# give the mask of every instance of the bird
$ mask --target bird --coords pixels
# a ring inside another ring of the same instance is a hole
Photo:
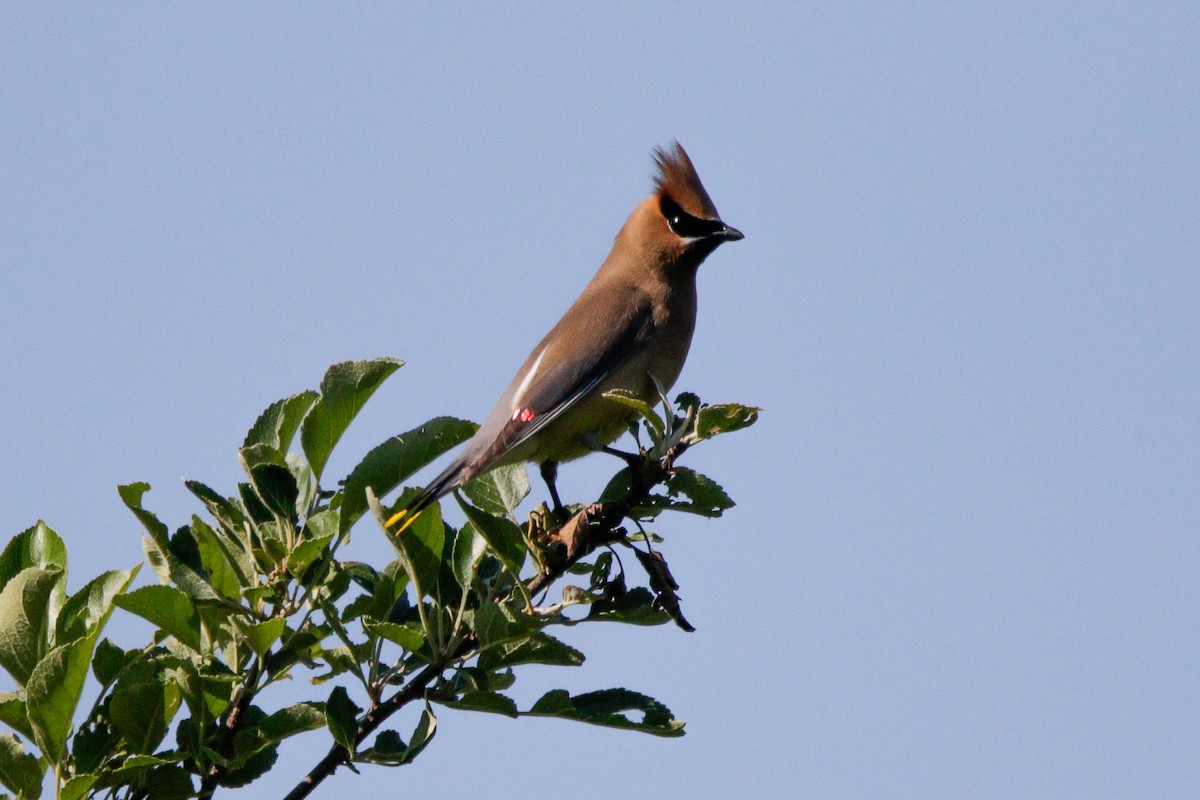
[[[603,395],[612,390],[624,390],[652,404],[659,398],[658,385],[668,390],[679,376],[689,350],[697,315],[696,273],[701,263],[723,243],[744,239],[743,233],[723,222],[683,147],[676,141],[668,148],[655,148],[652,155],[656,170],[653,193],[637,205],[617,234],[611,252],[567,312],[530,353],[481,426],[454,460],[408,503],[385,522],[385,528],[401,535],[433,502],[494,467],[522,462],[537,463],[558,515],[564,511],[555,484],[558,464],[607,447],[627,429],[632,409]]]

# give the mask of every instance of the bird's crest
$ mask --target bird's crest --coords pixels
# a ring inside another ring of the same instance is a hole
[[[673,201],[690,214],[704,219],[718,219],[719,215],[688,156],[680,144],[676,140],[670,149],[655,148],[653,157],[660,173],[655,178],[655,190],[660,199],[666,197]]]

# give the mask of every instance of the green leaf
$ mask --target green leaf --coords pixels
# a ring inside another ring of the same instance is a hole
[[[635,555],[648,576],[650,589],[655,595],[655,606],[667,612],[680,628],[688,632],[694,632],[695,629],[683,614],[678,593],[679,586],[670,571],[669,566],[660,551],[644,551],[634,547]]]
[[[615,500],[625,496],[629,491],[631,487],[632,470],[627,466],[618,471],[609,481],[601,493],[599,500],[601,502],[607,502]]]
[[[401,763],[411,763],[425,748],[430,742],[436,733],[437,721],[431,710],[427,704],[414,730]]]
[[[317,537],[303,540],[287,555],[286,564],[289,571],[293,576],[300,577],[312,562],[320,555],[327,550],[336,533],[331,532]]]
[[[28,717],[24,695],[16,692],[0,692],[0,721],[32,741],[34,736]]]
[[[240,536],[244,528],[246,519],[244,511],[236,501],[224,497],[206,485],[198,481],[190,480],[184,480],[185,487],[199,499],[218,522],[225,533],[234,536],[241,542]]]
[[[120,745],[120,737],[112,727],[107,716],[108,700],[104,700],[96,709],[96,713],[77,730],[71,740],[71,760],[77,773],[98,773],[103,767]]]
[[[190,528],[197,547],[201,564],[207,575],[208,583],[221,595],[230,600],[239,601],[243,590],[254,585],[255,568],[250,557],[239,541],[232,540],[224,531],[218,532],[198,517],[193,515]]]
[[[707,516],[718,517],[724,511],[736,505],[722,487],[710,478],[691,469],[677,467],[673,471],[667,485],[669,493],[673,496],[684,495],[689,499],[691,508],[687,509]],[[682,508],[682,504],[677,504],[675,508]]]
[[[285,460],[287,467],[291,474],[299,492],[295,505],[296,514],[298,518],[306,515],[316,508],[315,502],[320,491],[316,478],[302,455],[295,453],[288,453]]]
[[[350,575],[353,581],[368,592],[374,592],[381,578],[381,573],[368,563],[354,561],[340,561],[339,565],[346,573]]]
[[[399,536],[388,534],[388,538],[399,554],[402,562],[418,590],[418,600],[423,596],[438,597],[438,581],[445,542],[445,526],[442,521],[440,505],[434,504],[421,513],[409,527]]]
[[[345,533],[367,509],[366,488],[371,488],[376,497],[383,497],[419,470],[448,450],[469,438],[479,426],[471,422],[451,417],[437,417],[418,427],[387,440],[370,451],[352,471],[345,481],[339,530]]]
[[[656,606],[654,594],[644,587],[638,587],[610,599],[599,600],[591,605],[585,621],[599,620],[646,626],[661,625],[671,620],[670,615]]]
[[[89,792],[97,781],[99,776],[92,774],[78,774],[65,782],[60,791],[58,800],[83,800],[87,797]]]
[[[462,488],[463,493],[478,507],[496,516],[513,515],[518,505],[531,492],[526,465],[522,463],[507,465],[494,468],[471,481]]]
[[[273,767],[278,758],[278,744],[274,743],[256,752],[246,758],[242,758],[240,752],[231,761],[231,769],[223,775],[220,782],[221,786],[234,788],[246,785],[265,774]],[[267,718],[266,712],[254,705],[250,705],[243,711],[240,725],[245,731],[263,723]]]
[[[701,440],[710,438],[719,434],[731,432],[750,426],[757,421],[760,408],[729,403],[725,404],[702,405],[697,415],[695,430],[697,438]]]
[[[323,661],[328,668],[326,673],[312,676],[310,680],[314,685],[318,685],[344,673],[351,672],[358,674],[359,657],[355,652],[345,646],[333,647],[322,646],[311,649],[313,659],[318,663]]]
[[[263,445],[255,445],[238,451],[239,459],[254,491],[255,496],[270,513],[293,522],[298,516],[297,502],[300,495],[300,489],[295,476],[287,464],[285,457]]]
[[[246,610],[227,604],[202,604],[195,607],[200,620],[201,640],[204,655],[215,653],[225,662],[237,668],[249,654],[244,649],[240,650],[235,646],[235,642],[242,643],[241,626],[247,622]],[[183,645],[168,641],[166,646],[179,656],[183,654]]]
[[[665,485],[666,494],[650,494],[630,511],[633,516],[642,519],[654,518],[664,511],[678,511],[713,518],[722,516],[725,511],[736,505],[720,485],[707,476],[685,467],[675,467]],[[602,494],[602,501],[621,497],[628,488],[629,473],[627,469],[615,475]]]
[[[150,484],[143,482],[137,482],[130,484],[118,486],[118,494],[127,507],[133,512],[153,539],[165,550],[169,550],[168,541],[168,528],[151,512],[145,509],[142,504],[142,496],[151,489]]]
[[[332,692],[325,706],[325,721],[335,741],[347,750],[352,756],[355,752],[358,727],[357,716],[361,710],[350,698],[345,688],[337,685]]]
[[[94,634],[62,645],[50,651],[38,664],[31,675],[26,688],[26,702],[30,722],[34,730],[35,738],[45,757],[52,763],[60,763],[66,751],[66,744],[74,713],[87,677],[95,638]]]
[[[319,479],[332,451],[353,419],[384,380],[399,368],[404,362],[391,358],[380,358],[364,361],[345,362],[331,366],[321,382],[321,396],[304,419],[301,428],[301,442],[313,474]]]
[[[508,606],[494,603],[486,603],[477,609],[474,616],[474,628],[481,650],[491,650],[508,643],[516,641],[522,641],[538,629],[538,620]]]
[[[181,766],[172,764],[156,767],[149,771],[145,777],[145,784],[146,796],[159,800],[185,800],[194,796],[195,790],[191,775]]]
[[[324,706],[315,702],[302,702],[284,708],[271,714],[257,726],[264,733],[276,741],[300,732],[317,729],[325,725]]]
[[[364,619],[363,626],[368,632],[399,645],[409,652],[418,652],[425,643],[425,636],[419,631],[402,624],[390,622],[376,622]]]
[[[457,674],[462,681],[466,691],[493,692],[501,692],[512,687],[516,680],[514,672],[511,668],[490,672],[476,667],[462,667]]]
[[[672,499],[667,508],[712,518],[721,517],[724,511],[732,508],[735,504],[721,486],[707,476],[685,467],[675,467],[666,485],[668,494]],[[680,496],[687,497],[686,501],[674,500]]]
[[[303,419],[319,396],[316,391],[308,390],[277,401],[264,410],[246,435],[243,447],[249,447],[253,445],[263,445],[272,449],[281,455],[285,455]]]
[[[285,630],[285,618],[277,617],[256,624],[240,626],[247,642],[258,656],[263,657],[280,638]]]
[[[252,484],[245,482],[238,482],[238,496],[250,522],[258,524],[254,532],[262,535],[261,525],[269,523],[276,521],[274,515],[262,502]]]
[[[584,564],[585,572],[589,574],[591,588],[598,589],[604,586],[609,580],[611,573],[613,562],[613,555],[611,551],[603,551],[596,558],[593,564],[587,569],[589,565]]]
[[[557,666],[577,666],[582,664],[585,658],[583,653],[544,633],[535,633],[526,640],[506,645],[482,654],[479,660],[480,667],[488,670],[525,664],[541,664]]]
[[[92,661],[93,674],[102,685],[106,685],[115,679],[120,670],[124,667],[127,661],[125,651],[113,644],[108,638],[99,640]]]
[[[144,537],[142,541],[143,550],[147,560],[161,582],[165,584],[173,584],[195,600],[220,600],[219,596],[205,578],[173,554],[169,549],[165,549],[153,539]]]
[[[323,575],[313,588],[312,601],[319,604],[337,601],[351,587],[351,576],[344,570],[337,567],[336,562],[331,562],[329,571]]]
[[[42,780],[45,770],[35,755],[26,753],[20,741],[12,734],[0,734],[0,782],[20,798],[31,800],[37,800],[42,794]]]
[[[201,649],[199,617],[192,599],[182,591],[171,586],[159,586],[151,585],[114,599],[115,605],[147,620],[185,645],[196,651]]]
[[[452,553],[454,574],[457,581],[464,590],[469,589],[477,571],[479,564],[486,552],[487,542],[476,530],[472,525],[468,523],[458,530],[456,534]]]
[[[139,777],[149,772],[154,767],[176,763],[182,756],[174,758],[143,754],[134,754],[124,759],[111,773],[112,777],[117,778],[122,783],[128,783],[129,779]]]
[[[142,497],[151,488],[146,482],[118,486],[118,492],[122,500],[139,520],[150,535],[148,539],[143,539],[143,550],[152,568],[163,583],[173,583],[194,598],[205,600],[215,600],[219,597],[206,580],[177,556],[172,547],[167,527],[152,513],[142,507]]]
[[[640,731],[663,737],[675,737],[683,735],[684,722],[676,719],[667,708],[653,698],[624,689],[612,689],[578,695],[573,698],[565,690],[554,690],[545,694],[529,711],[522,713],[527,716],[555,717],[620,729]],[[632,720],[624,712],[640,712],[643,716],[640,721]]]
[[[652,406],[636,394],[625,390],[615,389],[604,393],[605,398],[633,410],[649,424],[658,438],[662,437],[665,430],[665,424],[661,416],[654,410]]]
[[[196,539],[190,526],[185,525],[176,529],[169,539],[169,551],[178,561],[207,582]]]
[[[273,768],[278,758],[278,745],[272,745],[258,752],[236,768],[225,774],[219,784],[224,787],[235,788],[245,786],[263,776]]]
[[[406,745],[396,731],[386,730],[378,735],[372,747],[360,754],[359,760],[377,764],[396,766],[411,763],[428,744],[436,733],[436,718],[427,704],[410,739],[410,743]]]
[[[689,392],[682,392],[676,398],[675,403],[679,408],[684,418],[689,412],[696,413],[701,405],[701,400],[696,394]]]
[[[0,663],[21,686],[25,685],[35,667],[46,651],[52,622],[49,618],[52,595],[63,576],[61,569],[56,566],[48,570],[35,567],[23,569],[7,583],[0,595]]]
[[[34,525],[11,539],[0,556],[0,589],[7,585],[9,581],[22,571],[30,567],[36,567],[49,572],[55,568],[65,574],[67,567],[67,549],[62,539],[41,520]]]
[[[113,599],[127,588],[140,569],[140,565],[136,565],[133,569],[108,571],[94,579],[66,601],[57,620],[56,642],[61,643],[99,632],[111,614]]]
[[[339,529],[338,525],[340,514],[340,506],[332,508],[326,507],[315,513],[308,515],[305,519],[301,534],[301,539],[317,538],[329,535],[336,535]]]
[[[515,578],[518,578],[526,556],[526,547],[523,534],[519,526],[506,518],[490,514],[466,502],[459,498],[459,504],[474,528],[482,536],[499,559]]]
[[[405,590],[410,580],[409,574],[402,559],[398,558],[387,565],[370,590],[370,594],[358,598],[345,609],[342,620],[347,622],[360,616],[375,621],[404,622],[407,614],[412,608]]]
[[[109,707],[109,715],[116,729],[134,752],[151,754],[165,736],[169,725],[181,703],[182,695],[179,685],[154,663],[143,662],[136,665],[122,675],[113,691]]]
[[[473,691],[463,694],[458,700],[442,703],[446,706],[457,709],[495,713],[514,718],[518,717],[519,713],[515,702],[507,696],[496,692],[487,692]]]
[[[371,763],[387,765],[399,765],[402,761],[407,746],[395,730],[384,730],[377,735],[374,743],[368,750],[362,751],[357,755],[359,760]]]
[[[245,759],[261,750],[291,736],[326,726],[326,720],[323,704],[312,702],[302,702],[284,708],[271,714],[254,726],[240,730],[235,737],[235,749],[240,759]]]
[[[240,676],[231,674],[201,674],[200,679],[200,697],[196,699],[193,687],[185,690],[184,699],[195,709],[204,708],[213,718],[224,714],[233,701],[236,688],[240,682]]]

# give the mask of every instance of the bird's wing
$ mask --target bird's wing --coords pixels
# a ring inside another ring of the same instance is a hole
[[[543,429],[570,409],[649,342],[654,330],[653,308],[648,299],[644,302],[627,304],[622,320],[592,320],[583,315],[566,317],[559,325],[577,327],[576,331],[553,331],[534,352],[523,369],[518,374],[476,436],[478,453],[465,454],[473,471],[481,472]],[[548,364],[541,364],[550,346],[555,347]]]

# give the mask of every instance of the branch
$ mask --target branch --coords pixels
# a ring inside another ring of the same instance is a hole
[[[678,444],[662,458],[630,457],[631,486],[619,499],[595,503],[584,508],[551,534],[551,541],[562,545],[561,556],[528,581],[525,588],[532,594],[551,585],[566,573],[569,568],[599,547],[622,539],[625,534],[619,526],[632,509],[642,502],[656,486],[666,481],[676,458],[687,448],[687,444]],[[428,665],[392,696],[371,708],[359,724],[355,740],[357,745],[378,728],[393,714],[409,703],[423,696],[425,691],[451,663],[473,656],[474,638],[463,641],[455,651]],[[350,753],[339,744],[334,744],[317,765],[285,796],[284,800],[300,800],[309,796],[320,783],[350,761]]]
[[[556,560],[526,583],[527,591],[532,595],[551,585],[566,573],[569,568],[602,546],[622,539],[625,534],[620,525],[633,509],[648,497],[655,487],[665,482],[670,475],[674,462],[688,447],[685,442],[670,449],[662,459],[654,459],[643,456],[631,458],[630,469],[631,476],[630,487],[619,499],[595,503],[584,508],[551,534],[552,540],[560,543],[564,549],[561,560]]]
[[[415,676],[401,689],[386,700],[370,709],[359,725],[355,740],[358,745],[382,724],[391,715],[410,702],[422,696],[429,684],[439,677],[447,665],[439,661],[428,666]],[[349,763],[350,753],[339,744],[334,744],[318,764],[285,796],[285,800],[299,800],[306,797],[325,779],[332,775],[340,766]]]
[[[217,751],[221,758],[228,759],[232,756],[234,742],[243,714],[253,701],[257,691],[256,687],[259,679],[261,661],[256,657],[248,672],[240,695],[227,714]],[[226,770],[220,763],[214,763],[202,780],[198,798],[210,798]]]

